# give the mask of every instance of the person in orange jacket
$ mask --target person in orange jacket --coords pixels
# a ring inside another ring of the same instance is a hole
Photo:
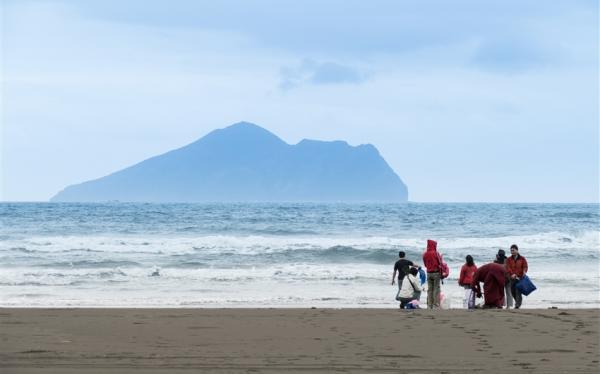
[[[515,301],[515,309],[519,309],[522,303],[522,295],[520,291],[516,288],[516,285],[521,278],[527,273],[528,269],[528,264],[526,258],[520,255],[518,247],[515,243],[510,248],[511,256],[507,258],[506,263],[506,269],[510,280],[511,294]]]

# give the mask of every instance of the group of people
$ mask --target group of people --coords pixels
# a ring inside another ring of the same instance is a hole
[[[465,264],[461,267],[458,284],[465,289],[465,296],[463,300],[464,307],[473,307],[469,301],[473,293],[478,298],[484,297],[483,308],[512,308],[514,300],[514,308],[519,309],[522,304],[522,295],[516,284],[525,276],[528,270],[527,260],[519,254],[519,247],[514,243],[510,248],[510,254],[508,258],[504,250],[499,250],[494,261],[477,268],[472,255],[467,255]],[[399,259],[394,265],[394,271],[392,277],[392,286],[398,281],[398,292],[396,298],[400,303],[400,307],[404,308],[411,304],[419,301],[423,287],[417,276],[421,270],[421,266],[407,259],[405,251],[399,251]],[[444,271],[445,264],[441,255],[437,250],[437,242],[433,240],[427,240],[427,250],[423,253],[423,263],[426,270],[427,288],[427,309],[440,308],[441,285],[443,278],[448,275]],[[483,290],[480,286],[483,282]]]

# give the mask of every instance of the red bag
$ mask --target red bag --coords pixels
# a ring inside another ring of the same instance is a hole
[[[441,279],[444,279],[448,277],[450,272],[448,265],[443,260],[443,259],[442,255],[438,252],[439,267]]]

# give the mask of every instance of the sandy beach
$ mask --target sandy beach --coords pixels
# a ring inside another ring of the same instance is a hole
[[[476,310],[405,311],[390,309],[79,309],[20,309],[0,308],[0,369],[1,373],[138,373],[223,372],[232,373],[255,372],[334,372],[349,373],[378,372],[461,373],[467,372],[594,373],[599,369],[599,340],[600,314],[597,309],[577,310]]]

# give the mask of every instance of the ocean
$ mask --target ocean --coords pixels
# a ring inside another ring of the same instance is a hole
[[[467,254],[473,255],[477,266],[492,261],[498,249],[517,244],[529,263],[529,276],[539,289],[524,299],[523,308],[600,308],[600,206],[596,204],[489,204],[483,203],[321,204],[142,204],[0,203],[0,307],[267,307],[396,308],[396,286],[391,285],[393,266],[401,249],[407,252],[407,258],[420,264],[427,239],[435,239],[452,272],[442,287],[447,307],[461,308],[464,291],[456,284],[459,270]]]

